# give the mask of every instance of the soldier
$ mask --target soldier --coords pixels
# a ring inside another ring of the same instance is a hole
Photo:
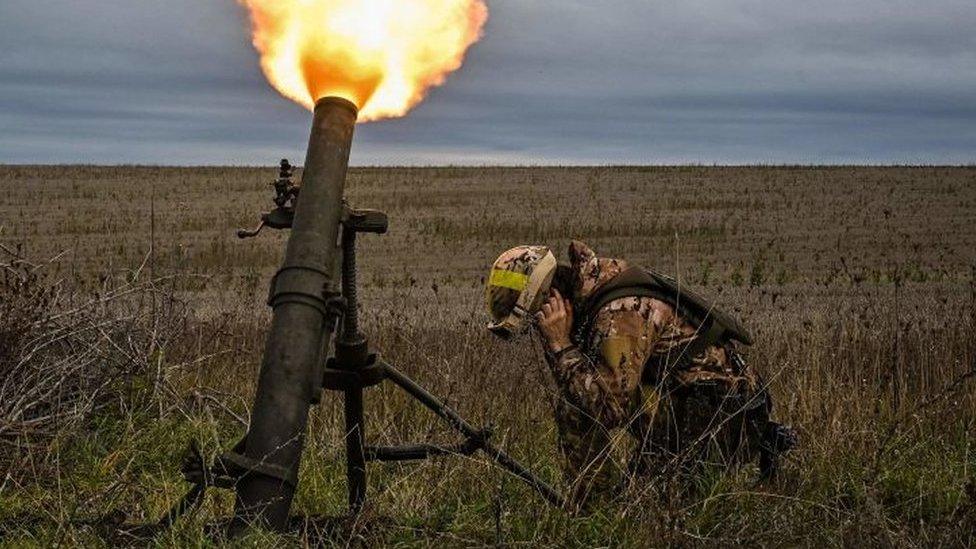
[[[569,503],[578,509],[609,493],[617,484],[611,453],[613,431],[628,431],[639,443],[628,468],[632,474],[686,473],[708,459],[731,465],[759,457],[761,474],[765,479],[776,473],[777,457],[795,444],[795,432],[768,419],[773,405],[760,376],[743,360],[736,347],[751,344],[750,335],[735,321],[669,278],[618,259],[599,258],[586,244],[574,240],[569,249],[570,265],[560,265],[551,251],[545,246],[520,246],[504,252],[493,265],[486,288],[487,305],[493,320],[488,329],[506,339],[533,326],[545,349],[546,359],[560,394],[556,401],[555,412],[565,476],[570,488]]]

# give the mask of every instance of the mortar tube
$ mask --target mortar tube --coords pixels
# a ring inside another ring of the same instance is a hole
[[[340,255],[339,240],[345,182],[351,144],[358,111],[353,103],[339,97],[326,97],[316,102],[299,197],[282,267],[273,279],[269,299],[273,315],[264,353],[250,425],[243,454],[248,460],[289,472],[292,479],[296,480],[303,447],[311,402],[321,388],[321,380],[315,377],[330,347],[329,337],[323,335],[330,329],[329,298],[336,295],[336,262]],[[236,510],[230,533],[238,533],[253,524],[281,531],[285,529],[296,486],[272,475],[253,470],[241,478],[236,487]]]

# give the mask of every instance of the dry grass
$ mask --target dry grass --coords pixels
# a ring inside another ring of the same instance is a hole
[[[547,508],[522,485],[478,459],[447,458],[410,466],[372,466],[371,488],[377,513],[394,517],[363,535],[373,544],[438,545],[528,544],[548,546],[587,545],[969,545],[976,542],[975,448],[976,426],[976,245],[976,168],[457,168],[352,170],[349,197],[355,205],[386,210],[393,220],[390,235],[364,238],[362,275],[366,330],[385,355],[479,422],[494,421],[504,446],[554,480],[559,479],[549,404],[553,391],[536,349],[494,342],[484,333],[481,290],[485,268],[499,251],[517,243],[540,242],[563,248],[572,237],[583,238],[602,254],[623,257],[677,274],[746,319],[760,341],[748,355],[773,380],[780,417],[800,428],[804,446],[791,457],[780,486],[758,488],[750,473],[705,475],[694,494],[665,498],[653,487],[633,486],[625,498],[592,517],[571,518]],[[232,230],[252,223],[267,204],[272,170],[205,168],[0,167],[0,242],[32,258],[62,256],[43,271],[47,281],[82,296],[104,291],[106,280],[122,281],[141,265],[158,298],[188,304],[164,354],[145,354],[153,339],[132,338],[134,356],[156,357],[157,368],[136,368],[134,388],[43,442],[44,451],[15,452],[0,472],[0,534],[19,543],[96,542],[95,530],[77,523],[119,508],[133,521],[152,519],[179,494],[178,459],[190,438],[201,439],[210,452],[233,445],[247,411],[269,314],[263,304],[267,281],[280,260],[285,234],[237,242]],[[343,508],[339,403],[328,397],[315,413],[296,511],[334,515]],[[450,439],[449,433],[390,388],[369,393],[370,437],[379,443]],[[231,511],[228,494],[210,498],[202,514],[158,540],[165,545],[201,544],[201,523]],[[254,543],[302,542],[302,538],[257,538]],[[161,313],[141,310],[142,327]]]

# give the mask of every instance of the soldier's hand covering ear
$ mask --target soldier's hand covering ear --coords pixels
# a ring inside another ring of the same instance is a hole
[[[536,315],[540,332],[546,344],[551,352],[557,353],[572,345],[571,340],[573,321],[573,309],[571,301],[564,298],[558,290],[554,288],[551,295]]]

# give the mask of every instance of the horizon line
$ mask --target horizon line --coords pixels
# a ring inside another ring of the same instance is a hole
[[[811,163],[647,163],[614,163],[600,164],[592,163],[570,164],[503,164],[359,164],[349,164],[349,169],[542,169],[592,169],[596,168],[613,169],[682,168],[944,168],[967,169],[976,168],[976,160],[970,163]],[[12,167],[23,168],[81,167],[88,168],[148,168],[189,169],[199,168],[214,169],[248,169],[277,168],[277,164],[173,164],[127,163],[108,164],[92,163],[12,163],[0,162],[0,168]],[[292,164],[296,168],[303,168],[303,165]]]

